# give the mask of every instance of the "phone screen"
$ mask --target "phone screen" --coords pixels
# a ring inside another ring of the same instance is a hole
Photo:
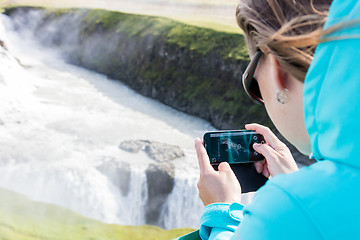
[[[228,162],[229,164],[246,163],[263,160],[264,158],[261,154],[257,153],[253,148],[253,143],[260,143],[264,142],[263,136],[254,131],[248,130],[237,130],[235,131],[227,131],[209,132],[205,133],[204,138],[204,145],[207,152],[209,156],[211,164],[218,164],[221,162]]]

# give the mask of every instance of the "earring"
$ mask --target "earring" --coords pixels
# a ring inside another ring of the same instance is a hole
[[[276,93],[277,101],[282,104],[286,104],[288,101],[288,94],[287,96],[288,89],[283,89],[285,90],[280,91],[282,90],[277,90]]]

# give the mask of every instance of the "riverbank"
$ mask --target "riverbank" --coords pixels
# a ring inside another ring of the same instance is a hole
[[[189,227],[197,228],[202,204],[196,192],[196,183],[198,176],[196,154],[193,145],[193,138],[212,128],[207,122],[177,111],[157,101],[144,97],[130,89],[119,81],[108,79],[103,75],[65,63],[56,53],[37,44],[29,38],[13,30],[12,25],[5,16],[0,15],[4,27],[0,25],[0,35],[5,37],[9,51],[0,47],[0,64],[2,68],[0,75],[0,141],[2,148],[0,155],[0,186],[25,195],[34,200],[55,204],[70,209],[83,215],[103,222],[124,225],[156,225],[166,229]],[[138,142],[133,140],[141,140],[146,151],[129,150],[123,143]]]
[[[79,0],[75,1],[67,0],[60,1],[44,0],[2,0],[8,6],[32,6],[52,8],[78,8],[101,9],[112,11],[118,11],[122,12],[142,15],[163,17],[175,20],[187,24],[195,26],[208,28],[220,31],[224,31],[234,33],[240,33],[241,31],[236,22],[235,17],[235,10],[238,3],[236,0],[207,0],[209,1],[201,0],[140,0],[136,1],[128,0],[109,0],[105,1],[97,0]]]
[[[17,8],[6,10],[9,16],[17,19],[19,29],[27,28],[33,32],[36,39],[43,45],[50,48],[55,48],[61,52],[68,62],[102,73],[113,79],[120,80],[141,94],[158,100],[180,111],[200,117],[210,122],[217,128],[221,129],[242,128],[245,123],[257,121],[268,126],[270,122],[264,109],[252,103],[243,91],[241,83],[241,76],[249,60],[248,54],[243,35],[222,32],[191,26],[167,19],[100,10],[78,9],[66,9],[56,10],[33,8]]]
[[[22,195],[0,188],[0,233],[1,239],[12,239],[35,240],[39,239],[58,240],[83,240],[94,239],[109,240],[122,239],[141,240],[145,239],[150,240],[166,240],[174,238],[192,231],[192,229],[180,229],[166,230],[153,226],[121,226],[113,224],[105,224],[100,222],[83,216],[72,211],[55,205],[37,202],[31,200]]]
[[[239,34],[221,32],[192,26],[167,19],[157,17],[128,14],[101,10],[79,9],[64,9],[58,10],[23,8],[18,8],[21,12],[15,16],[22,18],[23,25],[18,28],[26,28],[30,21],[28,11],[37,12],[31,20],[37,23],[27,27],[36,35],[38,40],[45,46],[58,49],[70,63],[82,66],[103,73],[112,78],[120,80],[141,94],[158,100],[176,109],[202,118],[210,122],[219,129],[236,129],[243,128],[244,124],[251,122],[257,122],[274,128],[266,113],[265,109],[252,103],[243,91],[241,84],[241,76],[249,60],[248,54],[243,35]],[[288,143],[297,161],[306,165],[311,162],[306,157],[297,152],[295,148]],[[12,9],[7,13],[13,15],[16,11]]]

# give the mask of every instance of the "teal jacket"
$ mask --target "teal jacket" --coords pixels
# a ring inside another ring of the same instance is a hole
[[[338,31],[330,36],[342,36],[348,39],[325,42],[318,45],[313,60],[306,77],[304,88],[304,102],[305,124],[311,140],[312,151],[317,161],[312,165],[292,174],[276,176],[270,180],[256,194],[251,204],[245,207],[237,203],[230,204],[213,204],[204,208],[201,219],[200,235],[202,239],[222,239],[263,240],[270,239],[275,240],[290,239],[294,240],[315,239],[337,240],[342,239],[360,239],[360,85],[360,22],[355,25],[349,26]],[[360,0],[333,0],[324,29],[340,22],[346,22],[360,18]]]

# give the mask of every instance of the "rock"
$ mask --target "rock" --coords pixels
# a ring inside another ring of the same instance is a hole
[[[160,216],[162,208],[166,201],[169,195],[172,191],[174,186],[174,176],[175,174],[174,169],[174,165],[171,163],[159,163],[155,164],[150,164],[146,172],[148,195],[147,205],[145,215],[146,220],[146,224],[155,225],[160,225]]]
[[[4,41],[2,40],[0,40],[0,48],[1,46],[4,50],[8,50],[8,49]]]
[[[161,222],[160,217],[162,208],[173,189],[175,180],[175,166],[170,162],[157,162],[149,165],[145,172],[146,178],[146,185],[148,194],[145,212],[146,224],[155,225],[160,226]],[[96,167],[96,169],[109,178],[112,183],[118,188],[123,196],[127,196],[130,190],[131,172],[130,164],[124,162],[120,162],[112,158],[103,160],[101,164]],[[140,140],[138,141],[145,143],[151,141],[144,141]]]
[[[129,192],[130,177],[131,173],[130,165],[127,163],[123,162],[119,162],[114,159],[110,159],[110,160],[105,161],[100,165],[95,168],[108,177],[113,184],[119,188],[123,196],[126,196]]]
[[[121,143],[120,142],[119,148],[126,151],[133,153],[137,153],[144,148],[144,144],[145,146],[149,141],[138,140],[136,141],[125,141]]]
[[[0,47],[2,48],[0,53],[4,55],[5,55],[8,50],[8,49],[4,41],[2,40],[0,40]],[[21,59],[19,59],[15,57],[14,58],[18,63],[21,66],[25,68],[31,68],[31,66],[22,64],[20,60]],[[2,83],[2,78],[0,74],[0,83]]]
[[[130,140],[122,142],[119,146],[119,148],[132,153],[136,153],[142,150],[152,159],[156,161],[156,162],[149,165],[146,171],[146,178],[148,194],[148,200],[147,200],[145,216],[147,224],[161,226],[160,219],[162,208],[165,203],[174,186],[175,168],[171,161],[177,158],[185,156],[180,147],[155,141],[143,140]]]
[[[170,160],[173,160],[177,158],[184,157],[184,153],[180,147],[163,143],[157,142],[151,142],[150,144],[146,145],[144,150],[150,158],[157,161],[162,162]]]
[[[119,148],[126,151],[134,153],[136,153],[142,150],[152,159],[158,162],[165,162],[173,160],[177,158],[184,157],[185,155],[181,148],[177,146],[159,142],[155,141],[143,140],[128,140],[130,141],[125,141],[121,143],[120,142]]]

